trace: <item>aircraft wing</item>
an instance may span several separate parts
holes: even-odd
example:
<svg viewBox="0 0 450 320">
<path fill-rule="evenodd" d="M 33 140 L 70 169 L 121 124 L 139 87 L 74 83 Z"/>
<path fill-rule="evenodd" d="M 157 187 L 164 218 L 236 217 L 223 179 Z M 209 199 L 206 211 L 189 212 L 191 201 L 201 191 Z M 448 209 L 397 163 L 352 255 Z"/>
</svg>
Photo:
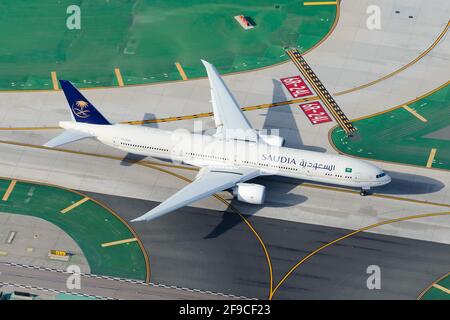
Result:
<svg viewBox="0 0 450 320">
<path fill-rule="evenodd" d="M 166 200 L 150 211 L 132 221 L 132 222 L 141 221 L 149 221 L 171 212 L 177 209 L 214 194 L 232 187 L 238 183 L 247 181 L 260 175 L 259 170 L 247 168 L 216 168 L 206 167 L 201 169 L 195 180 L 185 187 L 177 192 Z"/>
<path fill-rule="evenodd" d="M 205 67 L 207 72 L 210 84 L 214 118 L 217 129 L 217 134 L 226 134 L 227 138 L 235 139 L 255 141 L 257 136 L 255 132 L 248 121 L 245 117 L 240 107 L 226 85 L 215 67 L 207 61 L 201 60 Z"/>
</svg>

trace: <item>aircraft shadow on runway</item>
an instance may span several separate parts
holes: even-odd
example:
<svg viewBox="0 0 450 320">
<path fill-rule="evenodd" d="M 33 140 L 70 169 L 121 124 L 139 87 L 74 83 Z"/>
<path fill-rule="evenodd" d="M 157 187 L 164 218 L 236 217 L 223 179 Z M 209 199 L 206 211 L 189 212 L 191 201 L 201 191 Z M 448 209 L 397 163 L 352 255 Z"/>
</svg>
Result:
<svg viewBox="0 0 450 320">
<path fill-rule="evenodd" d="M 253 205 L 240 202 L 234 198 L 230 203 L 239 209 L 239 211 L 247 216 L 251 216 L 258 212 L 261 208 L 266 207 L 279 208 L 296 206 L 308 200 L 307 196 L 288 193 L 293 189 L 307 181 L 291 178 L 272 176 L 267 176 L 254 179 L 249 182 L 256 183 L 266 186 L 266 202 L 262 205 Z M 386 172 L 393 178 L 390 184 L 372 189 L 374 193 L 390 195 L 410 195 L 427 194 L 437 192 L 446 186 L 438 180 L 426 176 L 410 174 L 398 172 Z M 242 218 L 236 214 L 227 212 L 223 212 L 221 221 L 209 234 L 204 237 L 205 239 L 218 237 L 242 222 Z M 278 193 L 270 195 L 275 187 Z M 331 186 L 328 184 L 322 184 L 325 186 Z M 320 183 L 314 183 L 321 185 Z"/>
<path fill-rule="evenodd" d="M 300 134 L 302 128 L 298 128 L 296 120 L 293 113 L 293 108 L 299 108 L 295 105 L 291 106 L 289 105 L 268 108 L 266 114 L 260 114 L 266 118 L 262 129 L 278 129 L 280 136 L 285 137 L 285 146 L 289 147 L 318 152 L 326 152 L 326 149 L 318 146 L 305 145 Z M 276 79 L 272 79 L 273 83 L 273 87 L 272 102 L 287 101 L 293 98 L 286 96 L 282 83 Z"/>
<path fill-rule="evenodd" d="M 379 187 L 373 189 L 375 193 L 386 194 L 409 195 L 434 193 L 439 191 L 445 187 L 445 184 L 438 180 L 425 176 L 413 174 L 398 172 L 390 171 L 386 171 L 387 174 L 391 176 L 392 180 L 389 184 Z"/>
<path fill-rule="evenodd" d="M 304 202 L 308 199 L 306 196 L 288 193 L 294 188 L 306 181 L 292 178 L 273 176 L 255 178 L 249 182 L 265 185 L 267 194 L 266 201 L 262 206 L 246 204 L 233 199 L 231 204 L 239 208 L 242 213 L 249 216 L 253 215 L 263 207 L 271 207 L 275 208 L 296 206 Z M 291 106 L 283 106 L 268 109 L 263 127 L 265 129 L 280 129 L 279 134 L 286 138 L 286 146 L 296 148 L 320 152 L 326 152 L 325 148 L 304 145 L 301 137 L 300 132 L 294 117 Z M 442 189 L 445 185 L 440 181 L 429 177 L 397 172 L 387 172 L 392 178 L 392 182 L 387 185 L 373 189 L 375 193 L 398 195 L 407 194 L 411 195 L 416 194 L 424 194 L 436 192 Z M 205 237 L 205 239 L 218 237 L 242 222 L 242 218 L 233 213 L 223 212 L 222 219 L 220 223 Z M 273 94 L 272 98 L 273 102 L 290 100 L 285 95 L 282 84 L 277 80 L 273 78 Z M 277 188 L 277 195 L 282 194 L 282 198 L 275 196 L 271 196 L 271 188 Z"/>
<path fill-rule="evenodd" d="M 265 119 L 263 129 L 271 130 L 275 129 L 279 130 L 279 135 L 286 139 L 285 146 L 288 147 L 297 148 L 325 153 L 326 149 L 319 147 L 304 145 L 294 116 L 292 110 L 292 106 L 286 105 L 267 109 L 267 114 L 261 114 Z M 306 201 L 307 197 L 300 195 L 288 193 L 299 184 L 299 180 L 278 177 L 272 184 L 268 178 L 260 178 L 254 179 L 250 182 L 259 183 L 266 186 L 267 195 L 266 202 L 262 205 L 265 207 L 288 207 L 297 205 Z M 220 236 L 243 221 L 237 214 L 231 213 L 223 212 L 222 221 L 204 238 L 214 238 Z M 278 79 L 273 79 L 273 85 L 272 102 L 291 100 L 286 95 L 282 84 Z M 244 209 L 244 214 L 250 216 L 259 211 L 262 206 L 254 205 L 248 205 L 233 199 L 231 204 Z M 283 202 L 277 201 L 277 197 L 271 195 L 271 185 L 276 184 L 277 191 L 283 194 Z M 275 132 L 267 132 L 270 134 Z"/>
</svg>

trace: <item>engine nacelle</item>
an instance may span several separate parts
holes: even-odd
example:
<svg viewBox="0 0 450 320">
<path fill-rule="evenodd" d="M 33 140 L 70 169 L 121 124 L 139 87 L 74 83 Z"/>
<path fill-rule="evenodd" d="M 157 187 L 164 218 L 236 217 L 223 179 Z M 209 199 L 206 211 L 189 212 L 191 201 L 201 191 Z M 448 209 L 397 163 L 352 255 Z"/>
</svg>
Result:
<svg viewBox="0 0 450 320">
<path fill-rule="evenodd" d="M 285 139 L 282 137 L 275 135 L 259 135 L 260 138 L 266 143 L 272 146 L 275 146 L 280 147 L 284 145 Z"/>
<path fill-rule="evenodd" d="M 256 184 L 246 183 L 238 183 L 233 189 L 233 195 L 240 201 L 246 202 L 252 204 L 263 204 L 265 200 L 265 186 L 260 185 Z"/>
</svg>

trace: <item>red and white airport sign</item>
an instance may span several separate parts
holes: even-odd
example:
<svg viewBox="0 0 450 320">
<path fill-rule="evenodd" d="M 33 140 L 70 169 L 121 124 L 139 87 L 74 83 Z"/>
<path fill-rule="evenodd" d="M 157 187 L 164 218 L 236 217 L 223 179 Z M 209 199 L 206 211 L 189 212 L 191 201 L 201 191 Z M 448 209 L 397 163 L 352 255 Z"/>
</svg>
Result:
<svg viewBox="0 0 450 320">
<path fill-rule="evenodd" d="M 331 117 L 328 114 L 319 101 L 315 101 L 313 102 L 307 103 L 299 105 L 299 107 L 303 110 L 305 114 L 313 125 L 332 121 Z"/>
<path fill-rule="evenodd" d="M 294 77 L 289 77 L 280 79 L 280 80 L 284 85 L 289 92 L 291 93 L 292 97 L 297 98 L 312 95 L 312 92 L 308 87 L 305 82 L 301 77 L 302 76 L 292 76 Z"/>
</svg>

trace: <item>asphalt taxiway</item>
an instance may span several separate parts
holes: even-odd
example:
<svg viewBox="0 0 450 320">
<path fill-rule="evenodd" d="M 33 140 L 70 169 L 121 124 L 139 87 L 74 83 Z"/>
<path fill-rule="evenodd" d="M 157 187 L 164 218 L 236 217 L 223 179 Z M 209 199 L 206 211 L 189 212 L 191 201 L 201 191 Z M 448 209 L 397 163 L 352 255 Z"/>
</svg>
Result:
<svg viewBox="0 0 450 320">
<path fill-rule="evenodd" d="M 67 284 L 69 277 L 74 275 L 58 269 L 45 268 L 13 263 L 0 263 L 0 289 L 6 292 L 25 289 L 38 295 L 48 292 L 55 293 L 73 294 L 77 296 L 103 300 L 116 299 L 150 300 L 169 299 L 177 300 L 182 299 L 201 299 L 205 300 L 216 299 L 236 299 L 241 297 L 213 293 L 173 286 L 160 285 L 131 280 L 87 274 L 81 274 L 79 279 L 80 287 L 77 289 L 68 289 Z"/>
<path fill-rule="evenodd" d="M 374 190 L 374 195 L 362 198 L 354 190 L 273 177 L 257 180 L 269 190 L 265 206 L 252 206 L 232 201 L 235 211 L 219 199 L 209 198 L 148 224 L 133 224 L 149 253 L 152 273 L 151 281 L 258 298 L 415 298 L 423 288 L 448 271 L 450 235 L 450 175 L 448 171 L 388 163 L 374 162 L 394 177 L 391 184 Z M 426 5 L 423 1 L 346 1 L 341 2 L 341 15 L 335 30 L 322 44 L 306 55 L 306 59 L 346 114 L 351 118 L 378 112 L 413 99 L 448 81 L 449 42 L 447 38 L 449 3 L 441 0 Z M 60 120 L 69 120 L 67 104 L 61 92 L 1 92 L 0 104 L 9 107 L 0 115 L 1 141 L 0 176 L 51 183 L 87 192 L 110 206 L 127 220 L 137 217 L 183 187 L 197 172 L 191 168 L 179 167 L 151 159 L 130 166 L 122 162 L 125 154 L 92 141 L 81 141 L 53 151 L 40 147 L 61 131 L 53 129 Z M 206 79 L 156 85 L 90 90 L 83 92 L 112 122 L 170 117 L 170 121 L 157 123 L 163 129 L 183 128 L 196 130 L 192 120 L 202 118 L 203 130 L 214 127 L 211 111 L 209 83 Z M 279 128 L 288 146 L 324 152 L 336 152 L 329 143 L 328 132 L 334 123 L 312 126 L 296 104 L 278 105 L 268 108 L 250 108 L 245 114 L 255 128 Z M 223 77 L 242 106 L 264 105 L 292 99 L 277 80 L 300 73 L 291 62 L 274 67 Z M 366 7 L 375 3 L 382 7 L 383 30 L 369 33 L 365 25 Z M 380 266 L 382 274 L 382 290 L 368 290 L 366 268 L 374 264 Z M 386 221 L 390 222 L 369 229 L 363 233 L 353 231 Z M 251 216 L 246 223 L 236 212 Z M 222 199 L 231 200 L 228 193 L 220 193 Z M 352 235 L 336 242 L 347 233 Z"/>
<path fill-rule="evenodd" d="M 384 235 L 365 233 L 358 233 L 324 248 L 302 264 L 274 290 L 289 270 L 311 252 L 343 236 L 350 234 L 351 230 L 251 216 L 247 217 L 250 224 L 258 233 L 264 243 L 270 258 L 272 271 L 270 271 L 263 248 L 239 214 L 187 207 L 149 223 L 137 223 L 132 225 L 149 253 L 152 282 L 240 295 L 247 297 L 265 299 L 269 297 L 271 288 L 275 299 L 413 299 L 432 281 L 447 271 L 450 260 L 448 245 Z M 87 193 L 92 197 L 104 203 L 128 220 L 156 206 L 155 202 L 94 193 Z M 371 265 L 380 266 L 382 285 L 381 290 L 369 290 L 366 285 L 367 269 Z M 441 215 L 435 218 L 445 220 L 449 217 Z M 395 222 L 399 224 L 410 222 Z"/>
</svg>

